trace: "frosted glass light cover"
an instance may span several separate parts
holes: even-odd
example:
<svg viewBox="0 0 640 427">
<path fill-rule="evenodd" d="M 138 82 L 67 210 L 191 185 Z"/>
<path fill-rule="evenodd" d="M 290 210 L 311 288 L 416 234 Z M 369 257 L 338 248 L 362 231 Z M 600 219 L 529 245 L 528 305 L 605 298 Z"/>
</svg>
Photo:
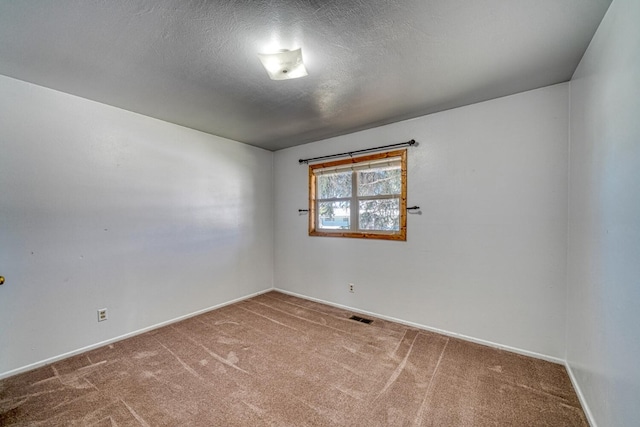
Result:
<svg viewBox="0 0 640 427">
<path fill-rule="evenodd" d="M 269 76 L 273 80 L 279 80 L 292 79 L 307 76 L 308 74 L 302 59 L 301 48 L 292 51 L 286 50 L 272 54 L 258 54 L 258 56 Z"/>
</svg>

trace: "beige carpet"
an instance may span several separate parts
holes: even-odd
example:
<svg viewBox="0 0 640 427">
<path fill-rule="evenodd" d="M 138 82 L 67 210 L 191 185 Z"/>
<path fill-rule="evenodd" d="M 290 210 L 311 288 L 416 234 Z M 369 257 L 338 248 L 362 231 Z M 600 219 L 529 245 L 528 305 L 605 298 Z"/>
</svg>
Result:
<svg viewBox="0 0 640 427">
<path fill-rule="evenodd" d="M 348 319 L 353 313 L 275 292 L 271 292 L 172 325 L 0 381 L 0 425 L 35 426 L 431 426 L 588 426 L 563 366 L 502 351 L 378 319 L 369 325 Z"/>
</svg>

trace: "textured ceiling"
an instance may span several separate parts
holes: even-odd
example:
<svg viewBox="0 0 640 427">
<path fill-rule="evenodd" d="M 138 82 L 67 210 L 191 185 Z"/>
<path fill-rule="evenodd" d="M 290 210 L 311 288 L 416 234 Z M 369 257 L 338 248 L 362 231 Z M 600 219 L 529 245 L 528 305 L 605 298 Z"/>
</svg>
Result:
<svg viewBox="0 0 640 427">
<path fill-rule="evenodd" d="M 611 0 L 307 0 L 198 0 L 22 0 L 0 2 L 0 74 L 34 83 L 263 148 L 275 150 L 569 80 Z M 294 80 L 270 81 L 256 54 L 301 47 L 309 76 Z"/>
</svg>

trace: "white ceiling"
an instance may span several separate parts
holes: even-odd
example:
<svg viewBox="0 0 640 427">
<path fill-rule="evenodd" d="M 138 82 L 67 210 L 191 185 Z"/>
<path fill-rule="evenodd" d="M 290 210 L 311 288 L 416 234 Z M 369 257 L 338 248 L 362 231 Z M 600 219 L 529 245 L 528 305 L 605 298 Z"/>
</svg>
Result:
<svg viewBox="0 0 640 427">
<path fill-rule="evenodd" d="M 0 2 L 0 73 L 9 76 L 271 150 L 284 148 L 569 80 L 611 1 L 607 0 L 223 0 L 8 0 Z M 301 47 L 309 75 L 298 80 L 270 81 L 256 54 Z"/>
</svg>

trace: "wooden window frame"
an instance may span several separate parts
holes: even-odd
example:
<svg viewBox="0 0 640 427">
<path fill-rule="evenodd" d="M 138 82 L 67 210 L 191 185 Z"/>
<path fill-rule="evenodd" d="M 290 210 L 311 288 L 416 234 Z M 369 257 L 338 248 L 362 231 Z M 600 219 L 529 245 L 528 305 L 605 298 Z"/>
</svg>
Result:
<svg viewBox="0 0 640 427">
<path fill-rule="evenodd" d="M 350 158 L 328 162 L 309 165 L 309 236 L 337 237 L 405 241 L 407 232 L 406 228 L 407 218 L 407 149 L 379 153 L 358 157 Z M 399 231 L 374 231 L 370 230 L 362 231 L 324 231 L 316 227 L 318 219 L 316 214 L 317 200 L 317 187 L 315 170 L 340 166 L 363 163 L 385 159 L 386 158 L 400 158 L 401 172 L 401 190 L 399 200 Z M 357 199 L 357 195 L 353 198 Z"/>
</svg>

